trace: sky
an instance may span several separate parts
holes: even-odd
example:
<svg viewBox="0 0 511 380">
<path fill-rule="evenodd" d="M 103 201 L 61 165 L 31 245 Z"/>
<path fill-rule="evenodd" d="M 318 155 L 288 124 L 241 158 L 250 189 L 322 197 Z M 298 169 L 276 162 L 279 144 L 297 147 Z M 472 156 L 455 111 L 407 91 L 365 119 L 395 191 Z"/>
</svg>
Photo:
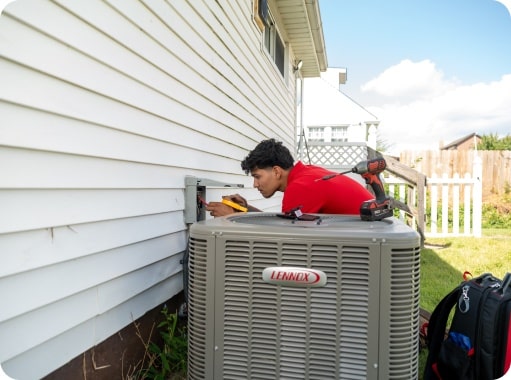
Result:
<svg viewBox="0 0 511 380">
<path fill-rule="evenodd" d="M 446 144 L 473 133 L 481 135 L 497 134 L 500 138 L 511 133 L 511 0 L 502 0 L 510 9 L 496 0 L 319 0 L 328 66 L 347 69 L 347 82 L 339 89 L 379 118 L 378 138 L 389 153 L 397 153 L 403 150 L 437 149 L 442 142 Z"/>
</svg>

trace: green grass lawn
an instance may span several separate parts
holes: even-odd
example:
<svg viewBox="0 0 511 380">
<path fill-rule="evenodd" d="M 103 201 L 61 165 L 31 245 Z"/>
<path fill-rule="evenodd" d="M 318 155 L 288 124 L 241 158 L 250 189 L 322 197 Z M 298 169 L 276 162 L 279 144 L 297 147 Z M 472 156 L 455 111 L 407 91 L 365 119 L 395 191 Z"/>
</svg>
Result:
<svg viewBox="0 0 511 380">
<path fill-rule="evenodd" d="M 511 229 L 483 229 L 483 236 L 479 238 L 466 237 L 448 238 L 426 238 L 425 247 L 421 253 L 421 297 L 420 304 L 423 309 L 432 312 L 438 302 L 463 280 L 463 272 L 468 271 L 475 277 L 488 272 L 502 279 L 506 272 L 511 272 Z M 420 375 L 418 379 L 422 379 L 423 367 L 427 357 L 427 350 L 422 350 L 420 357 Z"/>
<path fill-rule="evenodd" d="M 421 307 L 431 312 L 439 300 L 463 280 L 462 276 L 463 272 L 468 271 L 475 277 L 486 272 L 490 272 L 497 277 L 502 278 L 506 272 L 511 272 L 511 229 L 496 229 L 488 230 L 484 229 L 482 238 L 465 237 L 449 238 L 426 238 L 425 248 L 421 251 Z"/>
</svg>

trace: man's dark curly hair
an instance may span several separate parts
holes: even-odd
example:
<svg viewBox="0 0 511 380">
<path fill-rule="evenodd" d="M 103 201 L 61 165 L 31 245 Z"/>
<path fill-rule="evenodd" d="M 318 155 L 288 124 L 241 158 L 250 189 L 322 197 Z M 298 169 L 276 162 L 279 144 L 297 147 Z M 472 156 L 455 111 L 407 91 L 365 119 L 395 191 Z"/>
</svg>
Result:
<svg viewBox="0 0 511 380">
<path fill-rule="evenodd" d="M 270 168 L 274 166 L 279 166 L 284 169 L 289 169 L 293 167 L 294 160 L 290 152 L 282 143 L 273 139 L 270 139 L 261 141 L 247 156 L 241 163 L 241 168 L 248 174 L 255 169 L 261 169 Z"/>
</svg>

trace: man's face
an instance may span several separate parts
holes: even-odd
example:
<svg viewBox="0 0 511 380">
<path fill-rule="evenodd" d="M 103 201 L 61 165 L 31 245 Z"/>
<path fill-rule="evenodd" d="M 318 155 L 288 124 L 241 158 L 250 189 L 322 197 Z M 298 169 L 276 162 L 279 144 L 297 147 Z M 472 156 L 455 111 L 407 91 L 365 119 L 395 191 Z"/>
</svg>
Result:
<svg viewBox="0 0 511 380">
<path fill-rule="evenodd" d="M 280 171 L 283 170 L 278 167 L 271 168 L 263 168 L 265 169 L 256 168 L 251 171 L 251 174 L 254 180 L 253 186 L 260 191 L 263 197 L 268 198 L 274 195 L 274 193 L 280 189 L 282 185 Z"/>
</svg>

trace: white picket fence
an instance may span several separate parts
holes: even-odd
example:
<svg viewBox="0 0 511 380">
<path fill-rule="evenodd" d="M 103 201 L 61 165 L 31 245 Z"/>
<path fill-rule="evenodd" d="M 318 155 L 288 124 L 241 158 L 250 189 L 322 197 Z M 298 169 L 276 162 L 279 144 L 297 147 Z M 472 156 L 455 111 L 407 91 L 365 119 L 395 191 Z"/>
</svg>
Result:
<svg viewBox="0 0 511 380">
<path fill-rule="evenodd" d="M 427 179 L 427 193 L 426 200 L 430 205 L 418 205 L 416 199 L 416 188 L 403 180 L 395 177 L 387 177 L 383 179 L 389 186 L 389 195 L 416 208 L 422 207 L 426 210 L 423 234 L 427 237 L 468 236 L 481 237 L 482 213 L 482 163 L 480 158 L 476 157 L 473 164 L 473 174 L 466 173 L 463 177 L 456 173 L 452 178 L 448 178 L 446 174 L 440 177 L 434 175 Z M 406 214 L 400 210 L 400 218 L 405 219 Z M 417 224 L 413 220 L 413 225 Z"/>
</svg>

